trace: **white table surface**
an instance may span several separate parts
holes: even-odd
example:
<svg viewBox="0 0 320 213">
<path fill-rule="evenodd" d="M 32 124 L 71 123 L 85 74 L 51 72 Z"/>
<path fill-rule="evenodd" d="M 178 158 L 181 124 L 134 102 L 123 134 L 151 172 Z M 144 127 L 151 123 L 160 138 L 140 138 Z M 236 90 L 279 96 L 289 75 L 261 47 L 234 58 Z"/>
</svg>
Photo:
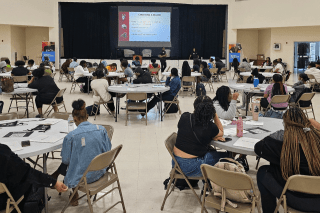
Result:
<svg viewBox="0 0 320 213">
<path fill-rule="evenodd" d="M 265 69 L 263 70 L 268 69 L 273 69 L 273 66 L 251 66 L 251 69 L 256 69 L 254 68 L 261 69 Z"/>
<path fill-rule="evenodd" d="M 109 72 L 109 74 L 105 76 L 108 77 L 119 77 L 124 75 L 123 71 L 122 73 L 114 72 Z M 84 76 L 89 77 L 93 77 L 92 73 L 85 73 Z"/>
<path fill-rule="evenodd" d="M 11 77 L 11 72 L 8 72 L 4 73 L 0 73 L 0 76 L 3 77 Z"/>
<path fill-rule="evenodd" d="M 270 84 L 259 84 L 258 87 L 260 87 L 260 90 L 256 89 L 251 89 L 254 88 L 253 84 L 242 83 L 238 83 L 236 84 L 229 84 L 229 87 L 233 90 L 240 90 L 249 93 L 263 93 Z M 287 89 L 289 93 L 293 92 L 296 90 L 290 86 L 287 86 Z"/>
<path fill-rule="evenodd" d="M 201 73 L 191 72 L 191 76 L 193 77 L 197 77 L 203 75 Z M 171 72 L 165 72 L 161 73 L 163 76 L 170 76 L 171 74 Z M 179 69 L 179 76 L 181 76 L 181 73 Z"/>
<path fill-rule="evenodd" d="M 264 72 L 259 72 L 259 73 L 268 78 L 274 77 L 272 76 L 278 73 Z M 240 72 L 240 75 L 243 76 L 247 77 L 251 76 L 251 72 Z"/>
<path fill-rule="evenodd" d="M 244 130 L 250 128 L 256 127 L 260 127 L 264 129 L 269 130 L 270 132 L 259 134 L 253 134 L 249 132 L 243 135 L 245 137 L 253 138 L 258 139 L 262 139 L 271 134 L 275 132 L 284 128 L 283 125 L 283 120 L 281 119 L 269 118 L 263 117 L 259 117 L 258 123 L 259 122 L 263 122 L 263 126 L 256 126 L 248 125 L 244 124 Z M 257 156 L 256 155 L 253 149 L 235 146 L 233 145 L 239 138 L 235 136 L 232 137 L 230 136 L 227 137 L 232 138 L 232 141 L 225 142 L 213 141 L 212 140 L 211 145 L 236 153 L 249 155 L 253 156 Z M 223 128 L 225 129 L 232 128 L 236 128 L 236 125 L 229 125 L 226 127 Z M 251 117 L 247 117 L 250 118 L 251 120 Z"/>
<path fill-rule="evenodd" d="M 29 137 L 7 138 L 3 138 L 8 132 L 24 131 L 28 129 L 31 129 L 39 125 L 39 119 L 35 118 L 31 118 L 27 119 L 18 119 L 19 123 L 23 123 L 23 125 L 18 125 L 14 127 L 1 127 L 0 132 L 1 144 L 5 144 L 10 146 L 10 143 L 16 143 L 17 146 L 21 147 L 21 141 L 29 140 L 37 136 L 42 135 L 46 135 L 50 136 L 57 135 L 66 136 L 67 134 L 59 132 L 68 132 L 68 123 L 66 120 L 62 120 L 55 124 L 50 126 L 52 127 L 44 133 L 38 131 L 34 131 Z M 39 155 L 56 150 L 62 147 L 63 139 L 53 143 L 47 143 L 31 142 L 31 145 L 27 147 L 23 147 L 22 149 L 14 152 L 21 158 L 25 158 Z M 0 123 L 4 123 L 11 122 L 17 120 L 8 120 L 4 121 L 0 121 Z"/>
<path fill-rule="evenodd" d="M 139 67 L 143 69 L 147 69 L 148 67 L 148 65 L 136 66 L 131 65 L 131 67 L 129 68 L 134 69 L 139 68 Z"/>
<path fill-rule="evenodd" d="M 156 93 L 160 92 L 162 93 L 170 90 L 170 87 L 165 86 L 160 84 L 128 84 L 128 86 L 125 85 L 127 84 L 120 84 L 122 85 L 117 85 L 109 86 L 108 89 L 109 92 L 120 93 Z M 160 87 L 153 87 L 156 85 L 160 85 Z"/>
<path fill-rule="evenodd" d="M 30 93 L 39 91 L 37 89 L 27 88 L 15 88 L 13 92 L 7 93 L 8 92 L 4 92 L 1 94 L 7 95 L 22 94 Z"/>
</svg>

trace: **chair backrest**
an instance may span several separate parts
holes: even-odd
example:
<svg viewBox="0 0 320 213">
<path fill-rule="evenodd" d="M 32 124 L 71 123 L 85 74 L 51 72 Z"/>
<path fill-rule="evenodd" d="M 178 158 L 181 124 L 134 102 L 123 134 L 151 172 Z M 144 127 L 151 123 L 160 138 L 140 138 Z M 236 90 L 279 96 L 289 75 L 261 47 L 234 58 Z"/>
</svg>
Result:
<svg viewBox="0 0 320 213">
<path fill-rule="evenodd" d="M 101 123 L 101 127 L 102 126 L 106 129 L 108 136 L 111 142 L 113 136 L 114 130 L 113 126 L 109 125 L 102 125 Z"/>
<path fill-rule="evenodd" d="M 213 68 L 209 69 L 210 73 L 214 75 L 215 74 L 217 74 L 218 70 L 218 68 Z"/>
<path fill-rule="evenodd" d="M 178 171 L 182 173 L 182 170 L 181 170 L 179 165 L 175 158 L 174 153 L 173 155 L 173 150 L 176 142 L 177 134 L 177 133 L 173 132 L 175 133 L 173 133 L 166 139 L 165 144 L 166 147 L 174 162 L 177 167 Z"/>
<path fill-rule="evenodd" d="M 56 98 L 58 97 L 62 97 L 64 94 L 66 90 L 66 88 L 65 88 L 63 89 L 62 89 L 57 93 Z"/>
<path fill-rule="evenodd" d="M 110 166 L 112 164 L 113 164 L 116 158 L 121 150 L 123 145 L 120 145 L 115 148 L 107 152 L 101 154 L 97 156 L 92 160 L 84 174 L 84 176 L 88 173 L 86 172 L 102 170 L 103 169 Z"/>
<path fill-rule="evenodd" d="M 11 67 L 9 68 L 7 67 L 5 68 L 7 72 L 9 72 L 13 70 L 13 68 Z"/>
<path fill-rule="evenodd" d="M 265 72 L 272 72 L 272 69 L 266 69 Z"/>
<path fill-rule="evenodd" d="M 242 72 L 246 72 L 246 69 L 244 68 L 239 68 L 239 71 Z"/>
<path fill-rule="evenodd" d="M 165 71 L 165 72 L 169 72 L 169 71 L 171 67 L 170 65 Z"/>
<path fill-rule="evenodd" d="M 8 120 L 17 119 L 18 117 L 17 113 L 2 113 L 4 114 L 0 114 L 0 121 L 4 120 Z"/>
<path fill-rule="evenodd" d="M 6 188 L 5 184 L 4 184 L 0 182 L 0 194 L 5 193 L 6 193 Z"/>
<path fill-rule="evenodd" d="M 318 176 L 314 176 L 298 175 L 294 175 L 290 177 L 289 178 L 284 188 L 284 192 L 286 190 L 294 191 L 302 193 L 311 194 L 320 195 L 320 177 Z"/>
<path fill-rule="evenodd" d="M 270 104 L 276 104 L 289 102 L 290 96 L 291 95 L 276 95 L 272 97 Z"/>
<path fill-rule="evenodd" d="M 69 116 L 71 113 L 63 112 L 54 112 L 51 116 L 51 118 L 61 119 L 66 120 L 68 120 Z"/>
<path fill-rule="evenodd" d="M 148 69 L 151 74 L 154 73 L 158 73 L 160 69 L 161 68 L 148 68 Z"/>
<path fill-rule="evenodd" d="M 226 189 L 241 190 L 249 190 L 254 189 L 254 184 L 252 178 L 248 175 L 243 173 L 230 171 L 218 168 L 210 165 L 204 164 L 201 165 L 201 170 L 204 177 L 204 179 L 208 179 L 219 186 Z"/>
<path fill-rule="evenodd" d="M 70 72 L 74 72 L 74 68 L 67 67 L 69 68 L 66 69 Z"/>
<path fill-rule="evenodd" d="M 195 82 L 195 77 L 191 76 L 185 76 L 183 77 L 181 82 Z"/>
<path fill-rule="evenodd" d="M 27 75 L 25 76 L 12 76 L 15 83 L 28 81 L 28 76 Z"/>
<path fill-rule="evenodd" d="M 222 67 L 220 71 L 223 72 L 227 71 L 227 69 L 228 68 L 224 67 L 223 68 Z"/>
<path fill-rule="evenodd" d="M 146 100 L 147 98 L 147 93 L 127 93 L 127 99 L 135 101 Z"/>
<path fill-rule="evenodd" d="M 303 93 L 300 98 L 299 101 L 311 101 L 315 95 L 315 92 L 311 92 L 313 93 Z"/>
</svg>

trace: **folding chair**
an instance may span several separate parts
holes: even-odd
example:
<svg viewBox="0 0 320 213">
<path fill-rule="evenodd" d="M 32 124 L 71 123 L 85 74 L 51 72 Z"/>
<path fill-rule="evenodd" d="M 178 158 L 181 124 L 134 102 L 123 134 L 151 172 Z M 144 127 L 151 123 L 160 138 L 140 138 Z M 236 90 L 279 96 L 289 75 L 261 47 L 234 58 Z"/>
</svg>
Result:
<svg viewBox="0 0 320 213">
<path fill-rule="evenodd" d="M 122 145 L 120 145 L 115 148 L 107 152 L 101 154 L 97 156 L 93 159 L 84 173 L 78 184 L 70 197 L 68 202 L 64 208 L 63 207 L 62 213 L 65 211 L 75 194 L 80 191 L 86 194 L 81 196 L 78 200 L 86 196 L 90 211 L 90 213 L 94 213 L 92 205 L 101 199 L 105 196 L 117 189 L 119 190 L 121 201 L 119 201 L 114 204 L 105 211 L 103 212 L 107 212 L 115 206 L 120 203 L 122 204 L 123 212 L 126 212 L 121 189 L 119 179 L 116 168 L 115 162 L 114 162 L 122 148 Z M 91 183 L 87 183 L 87 179 L 86 176 L 88 172 L 97 171 L 101 170 L 107 168 L 108 168 L 106 173 L 100 179 L 95 182 Z M 103 192 L 101 191 L 115 183 L 117 181 L 117 186 L 112 188 L 111 190 L 105 193 L 100 197 L 96 199 L 98 193 Z M 94 196 L 93 202 L 91 204 L 91 197 Z"/>
<path fill-rule="evenodd" d="M 155 83 L 160 83 L 159 74 L 159 72 L 160 68 L 148 68 L 148 70 L 150 73 L 152 78 L 154 79 Z"/>
<path fill-rule="evenodd" d="M 145 110 L 146 122 L 146 126 L 147 124 L 147 93 L 127 93 L 126 98 L 126 120 L 125 125 L 127 126 L 128 116 L 129 112 L 131 114 L 141 114 L 141 110 Z M 144 101 L 145 99 L 145 102 L 135 102 L 138 101 Z M 128 100 L 132 100 L 129 102 L 128 104 Z"/>
<path fill-rule="evenodd" d="M 1 212 L 5 213 L 9 213 L 13 211 L 14 209 L 19 213 L 21 213 L 21 211 L 18 206 L 20 202 L 24 199 L 24 195 L 22 195 L 16 202 L 13 197 L 7 188 L 6 185 L 0 182 L 0 194 L 6 193 L 8 197 L 7 201 L 6 210 Z"/>
<path fill-rule="evenodd" d="M 91 114 L 92 112 L 95 116 L 94 120 L 96 120 L 96 115 L 97 117 L 98 112 L 100 109 L 100 105 L 103 105 L 110 115 L 112 114 L 110 110 L 107 105 L 109 103 L 113 103 L 113 99 L 112 101 L 108 101 L 106 102 L 102 99 L 100 95 L 96 90 L 92 89 L 94 93 L 94 95 L 99 97 L 99 101 L 94 101 L 94 105 L 93 103 L 92 108 Z M 95 110 L 96 108 L 96 112 Z"/>
<path fill-rule="evenodd" d="M 81 90 L 80 84 L 76 81 L 76 79 L 74 77 L 74 73 L 71 74 L 72 83 L 70 91 L 70 94 L 73 90 L 74 92 L 77 85 Z"/>
<path fill-rule="evenodd" d="M 164 107 L 162 115 L 163 116 L 165 115 L 171 106 L 172 104 L 176 104 L 178 108 L 180 116 L 181 114 L 181 112 L 179 104 L 179 102 L 178 97 L 179 91 L 175 97 L 174 97 L 172 101 L 168 101 L 166 100 L 162 101 L 165 103 L 163 104 L 169 104 L 167 110 L 166 107 Z"/>
<path fill-rule="evenodd" d="M 275 104 L 285 103 L 289 103 L 290 97 L 292 97 L 288 94 L 289 95 L 277 95 L 273 96 L 270 102 L 268 107 L 266 108 L 269 109 L 273 108 L 272 105 Z M 286 111 L 286 109 L 275 109 L 278 111 Z"/>
<path fill-rule="evenodd" d="M 308 119 L 308 112 L 307 110 L 311 109 L 315 120 L 314 108 L 313 110 L 312 98 L 313 99 L 315 95 L 315 92 L 311 92 L 313 93 L 303 93 L 299 99 L 295 104 L 295 106 L 300 108 L 300 109 L 304 110 L 307 117 Z M 301 107 L 300 105 L 300 101 L 310 101 L 311 104 L 307 107 Z"/>
<path fill-rule="evenodd" d="M 181 86 L 180 93 L 189 92 L 191 96 L 194 94 L 196 89 L 195 88 L 195 77 L 193 76 L 184 76 L 181 81 Z M 188 84 L 183 84 L 186 83 Z"/>
<path fill-rule="evenodd" d="M 57 103 L 56 99 L 62 97 L 64 93 L 66 90 L 66 88 L 62 89 L 57 93 L 57 94 L 53 100 L 49 105 L 48 107 L 43 114 L 45 116 L 47 113 L 47 118 L 52 111 L 54 109 L 53 106 L 56 106 L 58 109 L 58 111 L 63 108 L 65 109 L 65 112 L 67 112 L 64 102 L 65 101 L 63 101 L 59 103 Z M 61 107 L 59 109 L 59 106 L 63 106 Z M 43 104 L 46 105 L 48 104 Z"/>
<path fill-rule="evenodd" d="M 288 206 L 287 201 L 286 194 L 287 190 L 297 192 L 303 193 L 307 194 L 320 195 L 320 177 L 318 176 L 312 176 L 298 175 L 294 175 L 290 177 L 289 177 L 284 188 L 280 197 L 278 200 L 278 203 L 274 213 L 278 213 L 280 205 L 282 205 L 284 209 L 284 213 L 304 213 L 302 212 L 294 209 Z"/>
<path fill-rule="evenodd" d="M 201 205 L 201 197 L 198 196 L 195 191 L 188 179 L 197 180 L 204 180 L 203 176 L 197 177 L 187 177 L 182 171 L 174 156 L 173 151 L 176 142 L 177 134 L 178 133 L 173 133 L 165 140 L 165 145 L 175 164 L 170 173 L 170 180 L 167 186 L 167 188 L 165 196 L 161 207 L 161 211 L 163 210 L 166 200 L 168 197 L 174 190 L 177 179 L 183 179 L 185 180 L 192 191 L 194 195 L 197 199 L 200 205 Z"/>
<path fill-rule="evenodd" d="M 238 172 L 229 171 L 212 166 L 206 164 L 202 164 L 201 169 L 205 182 L 205 192 L 209 191 L 209 195 L 207 197 L 206 194 L 203 196 L 201 213 L 202 213 L 206 206 L 212 207 L 217 210 L 226 212 L 231 213 L 254 213 L 256 206 L 259 213 L 261 212 L 260 193 L 255 187 L 252 179 L 249 175 Z M 224 190 L 228 189 L 245 191 L 250 190 L 253 194 L 251 203 L 236 203 L 237 207 L 235 208 L 225 203 L 225 197 L 221 198 L 213 195 L 212 191 L 210 190 L 208 180 L 216 184 L 222 188 L 222 196 L 225 196 Z M 224 210 L 222 209 L 225 204 Z"/>
<path fill-rule="evenodd" d="M 14 81 L 14 83 L 27 82 L 28 80 L 28 76 L 26 75 L 24 76 L 12 76 L 12 77 Z"/>
<path fill-rule="evenodd" d="M 225 77 L 225 78 L 228 82 L 227 73 L 226 75 L 227 69 L 228 68 L 223 67 L 222 69 L 221 67 L 220 74 L 220 78 L 222 82 L 222 78 Z"/>
<path fill-rule="evenodd" d="M 218 80 L 219 76 L 218 75 L 218 68 L 213 68 L 209 69 L 209 70 L 212 76 L 210 77 L 213 78 L 214 81 Z"/>
<path fill-rule="evenodd" d="M 108 136 L 111 142 L 113 136 L 114 130 L 113 126 L 109 125 L 107 125 L 99 124 L 102 126 L 106 129 Z"/>
<path fill-rule="evenodd" d="M 6 69 L 6 72 L 10 72 L 14 69 L 12 67 L 8 68 L 9 67 L 4 68 Z"/>
<path fill-rule="evenodd" d="M 320 84 L 318 81 L 317 83 L 317 79 L 313 76 L 315 75 L 310 74 L 306 75 L 308 76 L 309 80 L 310 87 L 312 87 L 312 93 L 314 90 L 314 88 L 319 88 Z"/>
</svg>

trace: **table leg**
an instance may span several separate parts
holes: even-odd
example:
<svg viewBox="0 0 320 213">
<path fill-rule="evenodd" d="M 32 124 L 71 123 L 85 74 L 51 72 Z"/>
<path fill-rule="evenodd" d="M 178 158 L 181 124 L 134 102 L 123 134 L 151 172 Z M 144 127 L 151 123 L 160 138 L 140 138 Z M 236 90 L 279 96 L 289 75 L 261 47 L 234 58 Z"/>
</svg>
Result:
<svg viewBox="0 0 320 213">
<path fill-rule="evenodd" d="M 118 108 L 118 103 L 119 99 L 118 101 L 119 97 L 118 98 L 119 94 L 117 92 L 116 94 L 116 107 L 115 118 L 115 122 L 117 122 L 118 112 L 119 111 Z"/>
<path fill-rule="evenodd" d="M 28 104 L 28 94 L 30 93 L 26 93 L 26 110 L 27 118 L 29 118 Z"/>
<path fill-rule="evenodd" d="M 46 174 L 47 174 L 47 155 L 45 152 L 43 155 L 43 173 Z M 45 199 L 44 198 L 45 205 L 45 212 L 48 213 L 48 204 L 47 193 L 47 189 L 48 188 L 44 187 L 44 191 Z"/>
<path fill-rule="evenodd" d="M 162 93 L 160 93 L 160 111 L 161 121 L 163 121 L 162 108 Z"/>
<path fill-rule="evenodd" d="M 250 96 L 248 92 L 247 96 L 246 105 L 246 117 L 248 113 L 249 103 Z"/>
<path fill-rule="evenodd" d="M 86 77 L 88 78 L 88 86 L 87 90 L 88 96 L 90 91 L 89 89 L 91 87 L 89 85 L 90 81 L 90 77 Z"/>
</svg>

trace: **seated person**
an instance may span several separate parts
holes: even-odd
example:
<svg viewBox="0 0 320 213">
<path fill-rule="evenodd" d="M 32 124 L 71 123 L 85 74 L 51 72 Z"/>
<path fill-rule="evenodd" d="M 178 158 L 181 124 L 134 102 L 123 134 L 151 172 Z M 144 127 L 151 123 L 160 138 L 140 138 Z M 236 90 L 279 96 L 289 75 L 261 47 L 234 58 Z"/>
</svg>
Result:
<svg viewBox="0 0 320 213">
<path fill-rule="evenodd" d="M 278 95 L 287 95 L 288 93 L 287 86 L 281 82 L 284 80 L 280 74 L 276 74 L 274 75 L 273 76 L 273 83 L 269 85 L 266 89 L 264 93 L 264 98 L 261 99 L 261 105 L 263 108 L 267 108 L 269 105 L 273 96 Z M 288 103 L 280 103 L 278 104 L 272 104 L 272 108 L 276 109 L 274 110 L 281 109 L 285 109 L 288 107 Z"/>
<path fill-rule="evenodd" d="M 182 80 L 184 76 L 191 76 L 191 69 L 189 65 L 188 61 L 184 61 L 182 65 L 182 75 L 181 80 Z M 192 82 L 183 82 L 183 85 L 186 86 L 191 86 L 192 84 Z M 188 88 L 185 88 L 184 91 L 187 91 Z"/>
<path fill-rule="evenodd" d="M 208 68 L 210 69 L 215 68 L 215 64 L 213 59 L 211 58 L 209 59 Z"/>
<path fill-rule="evenodd" d="M 109 83 L 108 82 L 104 77 L 104 73 L 102 69 L 97 69 L 95 73 L 95 76 L 98 78 L 91 81 L 91 88 L 92 88 L 94 92 L 94 97 L 93 95 L 94 101 L 95 102 L 99 102 L 100 98 L 101 97 L 104 102 L 112 101 L 112 103 L 107 103 L 107 105 L 111 112 L 114 114 L 115 106 L 114 107 L 113 97 L 117 96 L 114 94 L 116 93 L 109 93 L 108 90 Z"/>
<path fill-rule="evenodd" d="M 235 118 L 237 110 L 237 99 L 239 95 L 239 93 L 236 93 L 232 94 L 230 88 L 227 86 L 222 86 L 218 88 L 216 92 L 216 96 L 213 100 L 213 104 L 217 115 L 218 115 L 219 118 L 227 120 L 232 120 Z"/>
<path fill-rule="evenodd" d="M 85 74 L 89 74 L 89 72 L 86 66 L 86 62 L 87 61 L 83 60 L 80 62 L 80 66 L 77 66 L 75 69 L 74 77 L 76 81 L 76 82 L 81 83 L 85 83 L 85 86 L 81 88 L 81 92 L 87 92 L 89 86 L 89 91 L 91 91 L 91 89 L 90 84 L 91 80 L 89 80 L 89 85 L 88 82 L 88 78 L 83 75 Z"/>
<path fill-rule="evenodd" d="M 92 124 L 87 121 L 88 117 L 84 101 L 80 99 L 71 104 L 73 108 L 72 115 L 77 128 L 69 133 L 64 139 L 61 152 L 62 162 L 57 171 L 55 171 L 51 176 L 57 178 L 60 174 L 65 176 L 64 183 L 70 188 L 75 188 L 92 160 L 97 156 L 111 150 L 111 143 L 106 130 L 103 126 Z M 99 171 L 89 172 L 86 177 L 89 184 L 99 180 L 105 173 L 107 169 L 103 169 Z M 71 205 L 76 206 L 78 205 L 78 194 L 76 194 L 71 201 Z"/>
<path fill-rule="evenodd" d="M 280 63 L 276 60 L 274 60 L 273 63 L 274 69 L 273 67 L 273 72 L 276 73 L 282 74 L 284 71 L 284 69 L 281 63 Z"/>
<path fill-rule="evenodd" d="M 257 68 L 256 68 L 251 72 L 251 76 L 249 76 L 246 83 L 253 83 L 254 79 L 254 78 L 258 78 L 259 80 L 259 84 L 263 84 L 263 83 L 265 79 L 265 77 L 261 74 L 259 72 Z"/>
<path fill-rule="evenodd" d="M 44 76 L 51 76 L 52 72 L 49 66 L 45 66 L 45 63 L 40 63 L 39 68 L 45 69 L 44 70 Z"/>
<path fill-rule="evenodd" d="M 214 165 L 218 162 L 220 158 L 228 157 L 230 155 L 225 152 L 218 152 L 212 149 L 210 151 L 210 142 L 213 140 L 219 140 L 224 141 L 223 134 L 223 127 L 214 108 L 212 99 L 207 96 L 198 96 L 194 102 L 194 112 L 192 113 L 187 112 L 182 114 L 178 124 L 178 130 L 176 143 L 173 152 L 178 163 L 181 169 L 187 177 L 197 177 L 202 176 L 200 165 L 205 164 Z M 172 165 L 174 166 L 174 161 L 172 161 Z"/>
<path fill-rule="evenodd" d="M 272 66 L 272 63 L 270 57 L 267 57 L 266 60 L 262 65 L 265 66 Z"/>
<path fill-rule="evenodd" d="M 217 73 L 220 74 L 221 70 L 221 69 L 225 67 L 225 65 L 218 56 L 217 58 L 216 56 L 215 60 L 216 64 L 215 62 L 216 66 L 217 69 L 218 67 L 218 69 Z"/>
<path fill-rule="evenodd" d="M 78 63 L 77 60 L 77 59 L 78 58 L 74 57 L 72 62 L 70 63 L 69 68 L 75 68 L 80 65 Z"/>
<path fill-rule="evenodd" d="M 320 63 L 319 59 L 316 63 L 316 68 L 319 69 L 320 69 Z"/>
<path fill-rule="evenodd" d="M 71 60 L 72 59 L 67 59 L 62 65 L 61 67 L 62 71 L 66 74 L 68 74 L 68 67 L 70 66 Z"/>
<path fill-rule="evenodd" d="M 316 68 L 316 66 L 314 62 L 311 62 L 308 66 L 308 68 L 304 73 L 308 75 L 311 74 L 314 76 L 318 83 L 320 82 L 320 70 Z"/>
<path fill-rule="evenodd" d="M 320 156 L 319 145 L 320 132 L 314 127 L 320 124 L 313 120 L 308 120 L 304 112 L 300 109 L 295 107 L 287 110 L 284 114 L 283 118 L 284 126 L 284 130 L 280 130 L 266 137 L 259 142 L 255 144 L 254 150 L 257 155 L 270 162 L 270 165 L 265 165 L 260 167 L 257 174 L 257 184 L 261 195 L 262 207 L 263 213 L 274 213 L 277 203 L 277 198 L 279 198 L 289 177 L 293 175 L 300 175 L 319 176 L 320 172 Z M 313 195 L 290 191 L 288 190 L 286 193 L 287 202 L 290 207 L 302 212 L 319 212 L 320 206 L 320 195 Z M 312 125 L 318 123 L 314 126 Z"/>
<path fill-rule="evenodd" d="M 0 73 L 5 73 L 6 71 L 7 66 L 5 61 L 1 61 L 0 64 Z"/>
<path fill-rule="evenodd" d="M 139 67 L 136 70 L 135 68 L 134 74 L 135 74 L 137 78 L 133 80 L 133 84 L 141 84 L 152 83 L 152 79 L 150 73 L 143 70 Z"/>
<path fill-rule="evenodd" d="M 193 72 L 199 72 L 200 70 L 200 61 L 197 59 L 196 58 L 193 62 L 193 68 L 190 70 Z"/>
<path fill-rule="evenodd" d="M 109 72 L 116 72 L 117 70 L 117 64 L 115 63 L 113 63 L 107 66 L 106 67 Z"/>
<path fill-rule="evenodd" d="M 59 192 L 66 192 L 67 188 L 62 182 L 58 181 L 50 176 L 32 168 L 31 168 L 29 164 L 24 162 L 20 157 L 13 152 L 11 150 L 8 146 L 4 144 L 0 144 L 0 182 L 5 184 L 16 202 L 20 197 L 24 195 L 24 198 L 18 206 L 21 211 L 24 212 L 24 206 L 25 202 L 33 192 L 32 193 L 32 188 L 44 187 L 48 187 L 55 188 Z M 7 201 L 8 197 L 6 193 L 2 193 L 0 196 L 0 211 L 4 210 L 6 209 Z"/>
<path fill-rule="evenodd" d="M 33 70 L 37 69 L 37 66 L 34 65 L 35 61 L 34 63 L 34 60 L 30 59 L 29 61 L 28 59 L 28 64 L 26 68 L 29 70 Z"/>
<path fill-rule="evenodd" d="M 239 64 L 240 66 L 238 59 L 236 58 L 234 58 L 232 64 L 231 62 L 231 66 L 234 68 L 234 72 L 239 74 L 240 73 L 239 68 Z"/>
<path fill-rule="evenodd" d="M 127 61 L 128 62 L 128 60 L 123 58 L 120 58 L 120 65 L 123 61 Z M 130 63 L 128 63 L 128 68 L 129 67 L 131 67 Z"/>
<path fill-rule="evenodd" d="M 140 57 L 138 56 L 136 56 L 134 61 L 132 61 L 132 65 L 137 66 L 141 66 L 140 59 Z"/>
<path fill-rule="evenodd" d="M 103 64 L 106 69 L 107 67 L 108 66 L 106 61 L 103 59 L 100 60 L 100 65 L 102 63 Z"/>
<path fill-rule="evenodd" d="M 171 70 L 171 74 L 166 80 L 166 86 L 170 86 L 170 90 L 162 94 L 162 100 L 171 101 L 174 99 L 174 98 L 178 93 L 181 87 L 181 81 L 178 75 L 178 71 L 176 68 L 172 68 Z M 148 111 L 154 107 L 160 100 L 160 95 L 155 95 L 153 99 L 147 104 L 147 111 Z"/>
<path fill-rule="evenodd" d="M 208 66 L 206 62 L 202 61 L 204 62 L 201 62 L 201 66 L 200 64 L 202 70 L 202 74 L 205 76 L 201 76 L 201 81 L 205 82 L 209 81 L 209 80 L 211 77 L 211 73 L 208 68 L 207 66 Z"/>
<path fill-rule="evenodd" d="M 239 66 L 239 68 L 241 68 L 245 69 L 246 72 L 251 72 L 251 67 L 250 62 L 249 64 L 246 58 L 244 58 L 242 62 Z"/>
<path fill-rule="evenodd" d="M 39 114 L 35 117 L 43 117 L 42 110 L 43 103 L 44 104 L 51 104 L 57 94 L 60 90 L 55 83 L 53 78 L 50 76 L 44 76 L 44 69 L 40 68 L 33 71 L 33 75 L 32 79 L 28 82 L 28 87 L 31 88 L 39 90 L 35 99 L 36 106 Z M 61 103 L 63 101 L 63 97 L 57 97 L 56 99 L 57 103 Z M 56 105 L 52 105 L 55 112 L 58 112 L 58 108 Z"/>
<path fill-rule="evenodd" d="M 10 60 L 9 59 L 5 59 L 6 65 L 8 68 L 11 68 Z"/>
<path fill-rule="evenodd" d="M 15 66 L 17 66 L 15 69 L 14 67 L 11 73 L 11 76 L 25 76 L 31 74 L 31 73 L 28 69 L 24 67 L 25 63 L 24 61 L 16 61 L 15 64 Z"/>
<path fill-rule="evenodd" d="M 119 81 L 123 82 L 127 82 L 129 80 L 126 78 L 130 78 L 130 80 L 133 76 L 133 72 L 131 68 L 129 67 L 128 66 L 128 62 L 127 60 L 123 60 L 122 64 L 120 65 L 124 68 L 124 72 L 125 78 L 119 78 Z"/>
<path fill-rule="evenodd" d="M 300 80 L 292 86 L 295 90 L 295 92 L 291 95 L 290 102 L 294 102 L 294 103 L 298 101 L 298 98 L 302 92 L 303 92 L 306 87 L 305 85 L 309 79 L 307 75 L 303 73 L 302 72 L 299 76 L 298 80 Z"/>
<path fill-rule="evenodd" d="M 156 63 L 156 59 L 154 58 L 151 59 L 151 64 L 149 64 L 149 68 L 151 69 L 155 68 L 159 68 L 160 70 L 160 64 Z M 154 74 L 158 74 L 156 73 L 151 73 Z"/>
</svg>

